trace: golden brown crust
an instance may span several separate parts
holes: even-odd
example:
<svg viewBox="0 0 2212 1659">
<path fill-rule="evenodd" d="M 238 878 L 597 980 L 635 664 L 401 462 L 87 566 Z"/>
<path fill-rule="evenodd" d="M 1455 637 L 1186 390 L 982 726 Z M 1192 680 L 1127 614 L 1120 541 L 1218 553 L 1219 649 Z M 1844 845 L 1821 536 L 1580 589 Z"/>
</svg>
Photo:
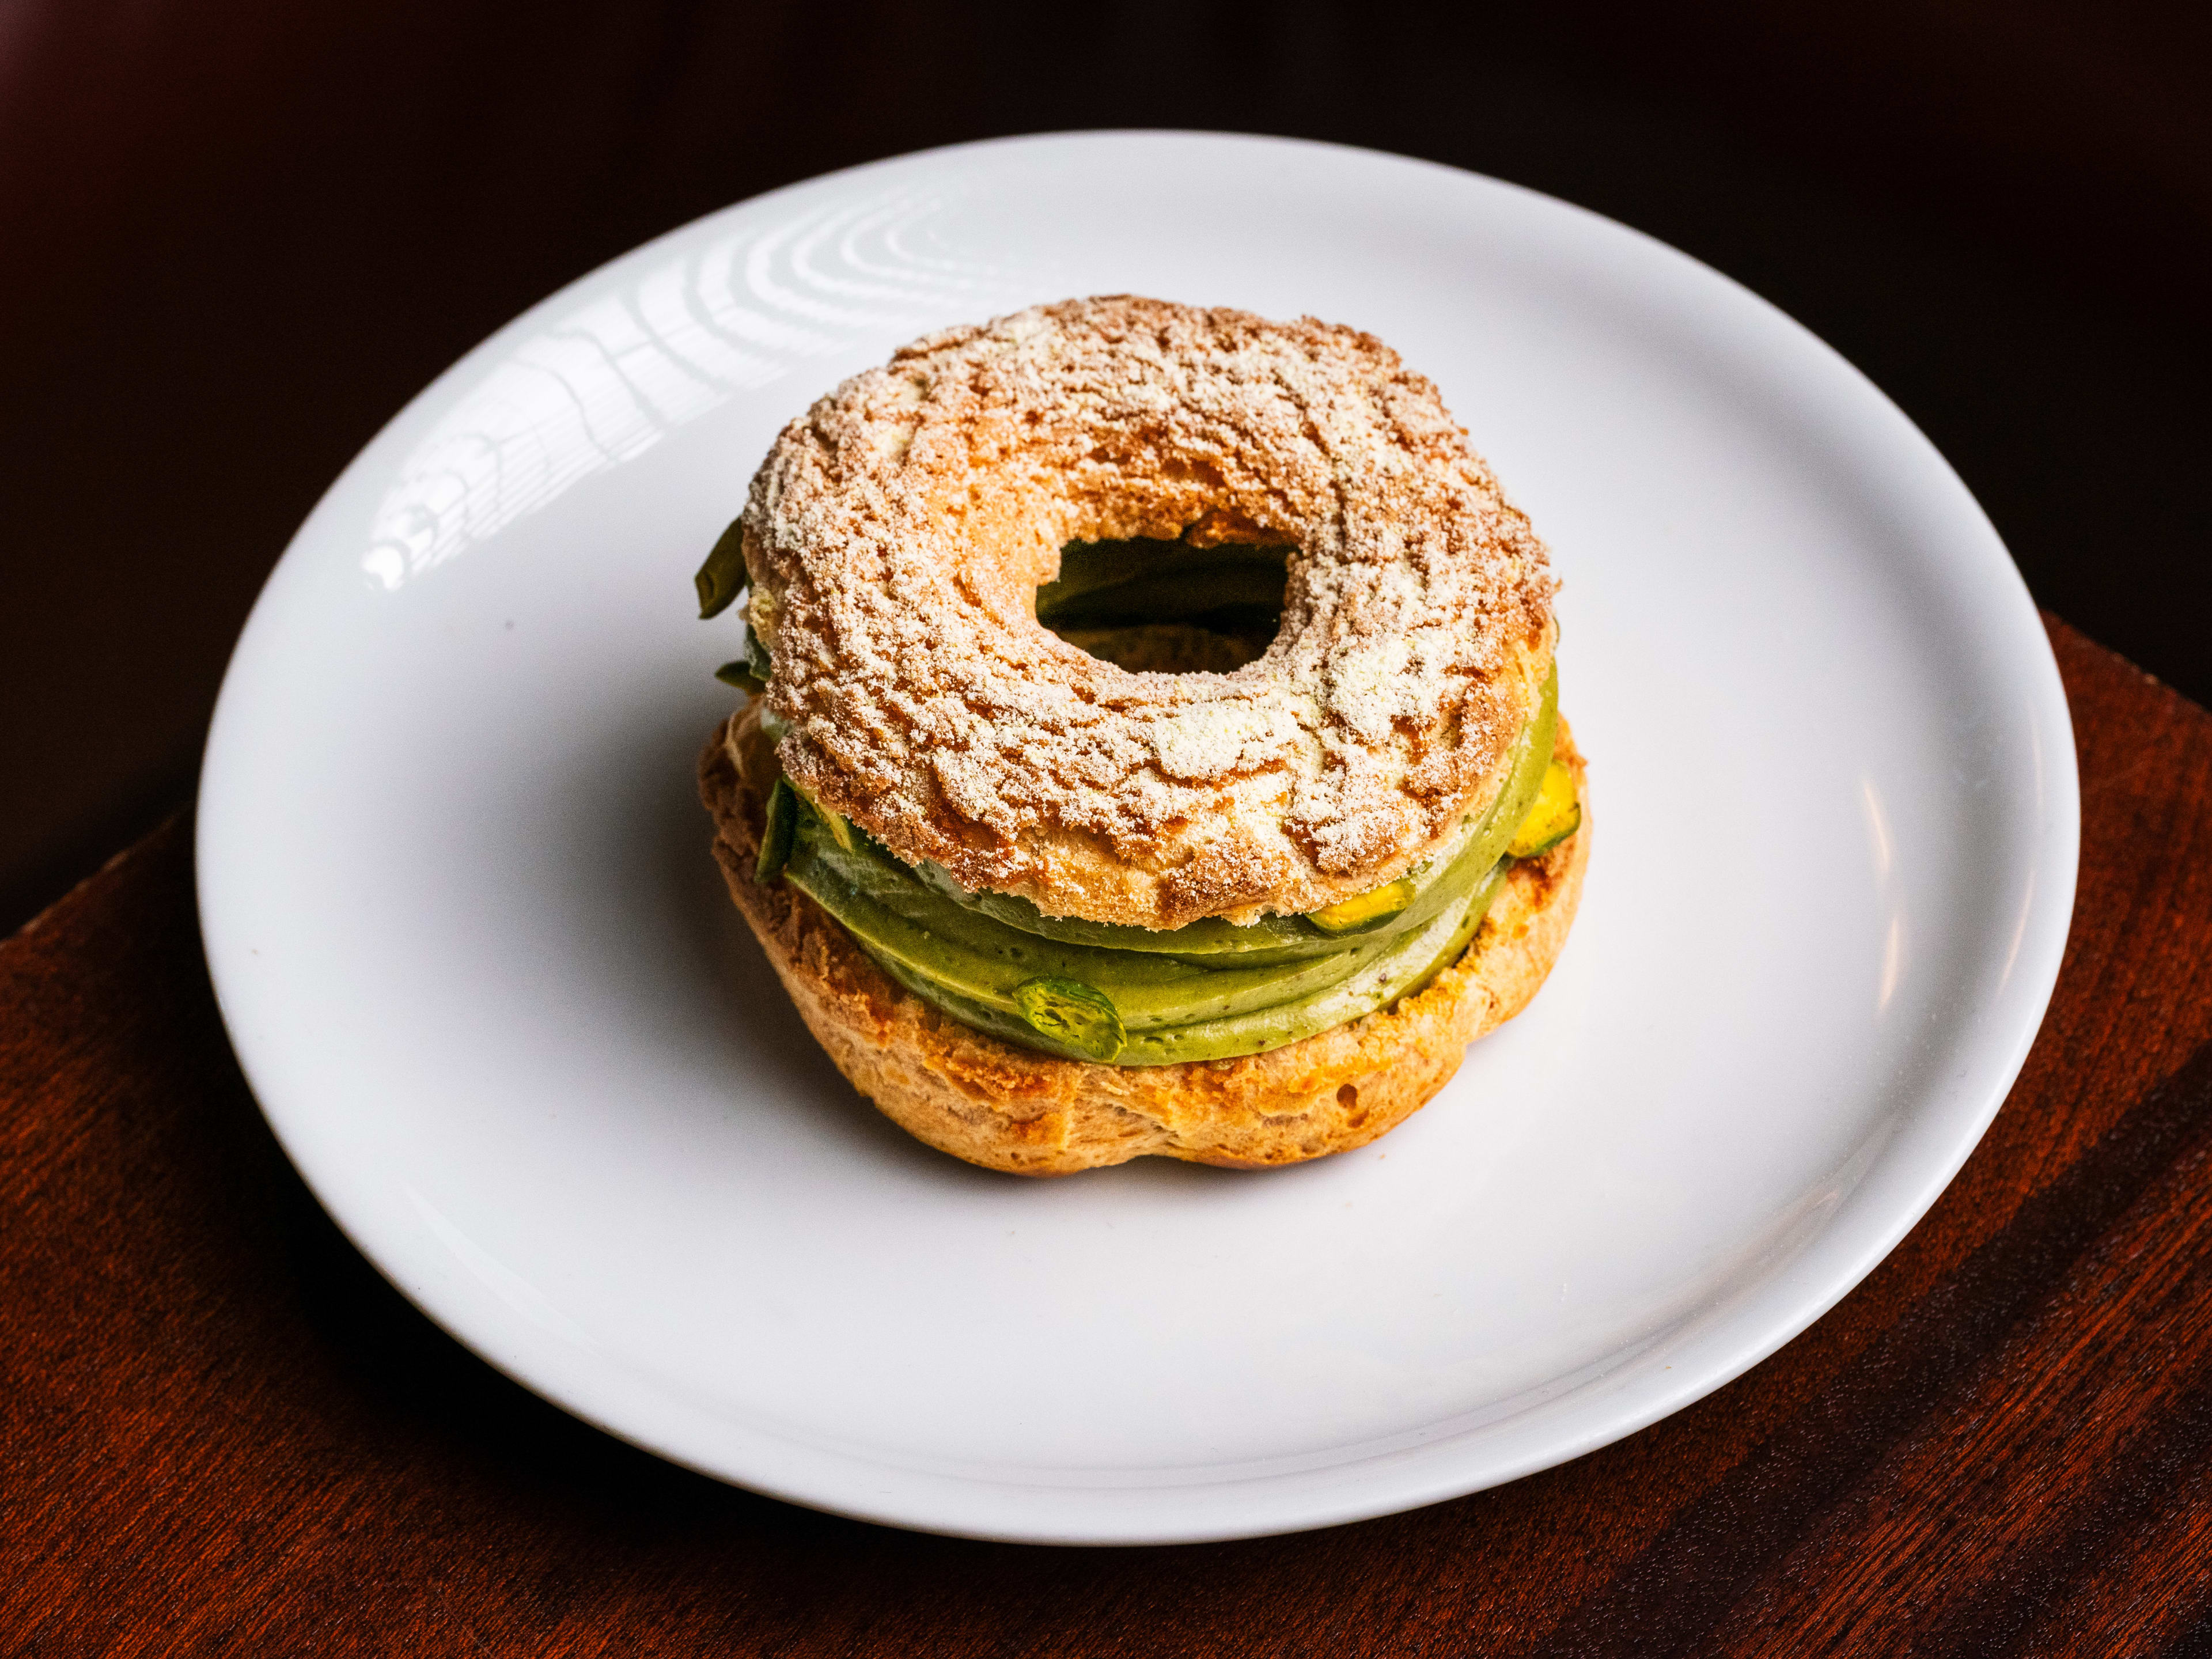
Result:
<svg viewBox="0 0 2212 1659">
<path fill-rule="evenodd" d="M 1122 296 L 1062 302 L 927 337 L 843 385 L 784 428 L 755 478 L 742 523 L 755 625 L 771 646 L 782 764 L 814 798 L 856 821 L 909 863 L 936 860 L 964 888 L 1018 893 L 1050 914 L 1165 930 L 1205 916 L 1304 913 L 1388 881 L 1431 852 L 1502 785 L 1507 749 L 1536 705 L 1553 648 L 1552 582 L 1545 550 L 1425 380 L 1374 337 L 1348 328 Z M 1032 602 L 1066 543 L 1140 537 L 1292 546 L 1281 634 L 1261 659 L 1229 672 L 1139 673 L 1090 656 L 1037 624 Z"/>
<path fill-rule="evenodd" d="M 787 883 L 763 888 L 751 880 L 763 803 L 774 763 L 742 713 L 701 756 L 700 790 L 718 828 L 714 848 L 732 895 L 811 1031 L 847 1078 L 887 1115 L 922 1141 L 975 1164 L 1024 1175 L 1059 1175 L 1150 1155 L 1237 1168 L 1271 1168 L 1358 1147 L 1387 1132 L 1428 1101 L 1457 1071 L 1468 1045 L 1519 1012 L 1534 995 L 1565 944 L 1577 904 L 1592 833 L 1587 809 L 1579 831 L 1545 856 L 1514 866 L 1468 952 L 1423 991 L 1387 1010 L 1257 1056 L 1152 1067 L 1119 1067 L 1067 1060 L 1018 1048 L 954 1021 L 889 980 L 826 913 Z M 1585 769 L 1563 719 L 1555 750 L 1583 783 Z"/>
</svg>

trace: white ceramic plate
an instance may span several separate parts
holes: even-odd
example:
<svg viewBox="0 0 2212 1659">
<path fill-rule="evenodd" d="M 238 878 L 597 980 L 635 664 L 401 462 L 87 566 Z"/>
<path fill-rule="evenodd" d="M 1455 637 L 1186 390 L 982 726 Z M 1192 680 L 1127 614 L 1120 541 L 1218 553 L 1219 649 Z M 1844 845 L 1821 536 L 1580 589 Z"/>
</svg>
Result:
<svg viewBox="0 0 2212 1659">
<path fill-rule="evenodd" d="M 417 1304 L 489 1361 L 587 1419 L 687 1465 L 807 1504 L 913 1527 L 1021 1540 L 1188 1541 L 1314 1527 L 1462 1494 L 1577 1455 L 1693 1401 L 1801 1331 L 1881 1259 L 1956 1171 L 2014 1079 L 2054 982 L 2072 902 L 2079 810 L 2068 709 L 2037 615 L 1994 532 L 1939 454 L 1872 386 L 1801 327 L 1706 268 L 1611 222 L 1481 177 L 1346 149 L 1220 137 L 1139 133 L 1009 141 L 902 158 L 787 189 L 690 225 L 583 278 L 492 337 L 412 402 L 338 478 L 276 567 L 235 653 L 209 744 L 198 823 L 201 912 L 220 1002 L 250 1080 L 289 1155 L 351 1237 Z M 1050 1184 L 988 1175 L 923 1149 L 875 1115 L 817 1053 L 722 894 L 691 781 L 695 752 L 736 697 L 712 679 L 739 625 L 696 621 L 690 580 L 781 422 L 908 337 L 1042 300 L 1118 290 L 1357 323 L 1429 374 L 1551 544 L 1564 582 L 1563 701 L 1592 763 L 1595 857 L 1574 937 L 1544 993 L 1409 1124 L 1361 1153 L 1261 1176 L 1147 1162 Z"/>
</svg>

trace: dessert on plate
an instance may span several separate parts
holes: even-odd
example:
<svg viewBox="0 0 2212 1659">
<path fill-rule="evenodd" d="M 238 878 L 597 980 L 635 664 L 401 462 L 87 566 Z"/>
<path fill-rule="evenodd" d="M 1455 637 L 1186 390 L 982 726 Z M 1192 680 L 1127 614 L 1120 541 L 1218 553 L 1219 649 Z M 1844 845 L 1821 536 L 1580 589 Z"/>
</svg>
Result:
<svg viewBox="0 0 2212 1659">
<path fill-rule="evenodd" d="M 722 672 L 751 696 L 706 746 L 699 776 L 728 888 L 812 1032 L 848 1078 L 894 1121 L 931 1146 L 993 1169 L 1051 1175 L 1152 1155 L 1256 1169 L 1364 1145 L 1425 1103 L 1457 1069 L 1468 1044 L 1525 1006 L 1565 945 L 1589 854 L 1583 763 L 1558 710 L 1553 581 L 1545 550 L 1424 380 L 1373 337 L 1344 327 L 1120 296 L 1063 302 L 927 337 L 839 387 L 784 428 L 696 580 L 705 616 L 743 602 L 744 655 Z"/>
</svg>

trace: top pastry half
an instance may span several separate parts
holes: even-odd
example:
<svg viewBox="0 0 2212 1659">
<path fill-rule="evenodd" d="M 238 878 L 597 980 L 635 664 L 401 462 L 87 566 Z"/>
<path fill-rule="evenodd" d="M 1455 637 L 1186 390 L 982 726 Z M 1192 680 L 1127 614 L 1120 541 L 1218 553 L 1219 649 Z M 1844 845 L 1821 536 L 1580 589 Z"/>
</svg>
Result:
<svg viewBox="0 0 2212 1659">
<path fill-rule="evenodd" d="M 746 616 L 769 659 L 768 712 L 783 770 L 805 793 L 939 880 L 1027 899 L 1046 915 L 1159 930 L 1314 912 L 1395 880 L 1490 807 L 1505 781 L 1516 739 L 1541 705 L 1555 634 L 1547 553 L 1425 379 L 1373 337 L 1346 327 L 1118 296 L 1066 301 L 925 337 L 840 386 L 784 428 L 753 479 L 745 510 L 700 576 L 708 610 L 750 583 Z"/>
</svg>

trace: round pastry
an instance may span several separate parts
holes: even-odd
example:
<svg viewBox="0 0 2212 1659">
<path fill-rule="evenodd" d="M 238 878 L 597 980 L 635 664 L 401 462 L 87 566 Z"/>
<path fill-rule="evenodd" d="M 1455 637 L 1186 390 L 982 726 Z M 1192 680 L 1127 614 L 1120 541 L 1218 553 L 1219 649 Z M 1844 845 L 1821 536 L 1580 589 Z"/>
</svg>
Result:
<svg viewBox="0 0 2212 1659">
<path fill-rule="evenodd" d="M 855 1085 L 921 1139 L 978 1164 L 1048 1174 L 1152 1153 L 1255 1166 L 1295 1161 L 1372 1139 L 1423 1103 L 1455 1070 L 1467 1042 L 1525 1004 L 1565 941 L 1587 854 L 1580 762 L 1557 718 L 1551 580 L 1544 550 L 1424 380 L 1374 338 L 1349 329 L 1124 297 L 1067 302 L 927 337 L 841 386 L 782 432 L 698 581 L 707 616 L 748 590 L 746 657 L 724 672 L 757 695 L 709 747 L 701 773 L 730 888 L 816 1035 Z"/>
</svg>

